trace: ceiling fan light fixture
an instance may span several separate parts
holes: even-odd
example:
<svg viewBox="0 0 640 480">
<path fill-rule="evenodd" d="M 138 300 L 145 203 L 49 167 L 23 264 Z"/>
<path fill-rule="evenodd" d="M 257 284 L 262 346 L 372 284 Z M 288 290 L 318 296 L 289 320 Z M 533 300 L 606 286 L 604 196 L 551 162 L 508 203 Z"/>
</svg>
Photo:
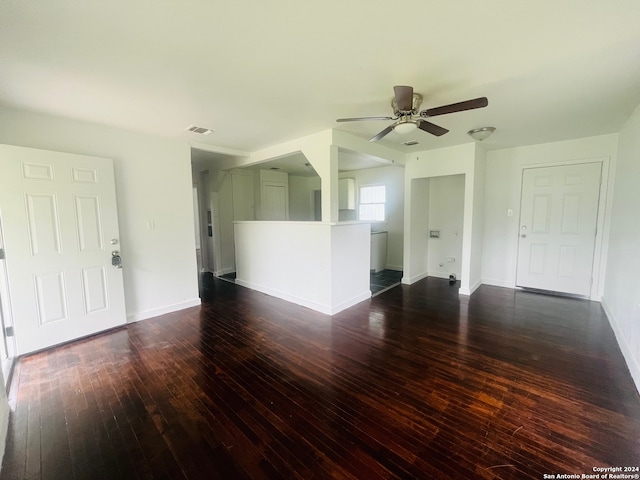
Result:
<svg viewBox="0 0 640 480">
<path fill-rule="evenodd" d="M 409 134 L 414 131 L 417 127 L 417 123 L 412 121 L 406 121 L 404 122 L 399 123 L 394 127 L 394 131 L 401 135 L 405 135 Z"/>
<path fill-rule="evenodd" d="M 492 135 L 496 129 L 495 127 L 482 127 L 474 129 L 468 131 L 467 134 L 477 141 L 482 141 L 486 139 Z"/>
</svg>

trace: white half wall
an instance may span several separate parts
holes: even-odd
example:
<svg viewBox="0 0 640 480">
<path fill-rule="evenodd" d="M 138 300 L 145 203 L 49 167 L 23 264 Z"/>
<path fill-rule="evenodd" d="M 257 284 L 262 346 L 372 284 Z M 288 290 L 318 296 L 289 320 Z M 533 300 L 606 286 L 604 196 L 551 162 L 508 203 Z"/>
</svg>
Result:
<svg viewBox="0 0 640 480">
<path fill-rule="evenodd" d="M 639 106 L 620 132 L 619 137 L 615 178 L 615 189 L 613 198 L 606 278 L 602 302 L 639 393 L 640 391 L 640 282 L 638 278 L 640 270 L 640 222 L 638 218 L 638 208 L 640 204 L 640 114 Z"/>
<path fill-rule="evenodd" d="M 199 304 L 197 269 L 195 249 L 190 147 L 182 141 L 157 137 L 56 117 L 0 107 L 0 143 L 109 158 L 113 159 L 117 197 L 127 316 L 129 320 L 137 320 Z"/>
<path fill-rule="evenodd" d="M 257 222 L 235 222 L 236 262 L 236 283 L 243 286 L 331 315 L 371 297 L 369 281 L 370 224 L 354 223 L 305 222 Z"/>
</svg>

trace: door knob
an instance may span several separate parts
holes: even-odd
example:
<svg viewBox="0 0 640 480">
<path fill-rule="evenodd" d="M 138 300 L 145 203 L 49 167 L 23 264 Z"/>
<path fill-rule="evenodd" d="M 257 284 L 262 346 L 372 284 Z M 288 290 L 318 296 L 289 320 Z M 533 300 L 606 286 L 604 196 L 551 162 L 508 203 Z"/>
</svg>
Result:
<svg viewBox="0 0 640 480">
<path fill-rule="evenodd" d="M 119 256 L 119 251 L 115 250 L 113 251 L 112 252 L 112 260 L 111 262 L 114 267 L 119 269 L 122 268 L 122 260 L 120 254 Z"/>
<path fill-rule="evenodd" d="M 525 238 L 528 236 L 526 234 L 522 234 L 521 237 L 521 238 Z"/>
</svg>

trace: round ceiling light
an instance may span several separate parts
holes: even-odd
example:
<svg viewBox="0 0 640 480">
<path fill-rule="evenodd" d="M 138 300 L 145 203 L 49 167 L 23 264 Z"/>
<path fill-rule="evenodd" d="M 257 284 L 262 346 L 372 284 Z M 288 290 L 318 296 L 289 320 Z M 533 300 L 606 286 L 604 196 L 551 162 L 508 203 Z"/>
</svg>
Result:
<svg viewBox="0 0 640 480">
<path fill-rule="evenodd" d="M 482 141 L 486 139 L 493 134 L 496 129 L 495 127 L 483 127 L 470 130 L 466 133 L 474 139 L 478 141 Z"/>
<path fill-rule="evenodd" d="M 406 121 L 398 124 L 394 127 L 394 131 L 401 135 L 405 135 L 410 133 L 414 131 L 417 127 L 417 123 L 412 121 Z"/>
</svg>

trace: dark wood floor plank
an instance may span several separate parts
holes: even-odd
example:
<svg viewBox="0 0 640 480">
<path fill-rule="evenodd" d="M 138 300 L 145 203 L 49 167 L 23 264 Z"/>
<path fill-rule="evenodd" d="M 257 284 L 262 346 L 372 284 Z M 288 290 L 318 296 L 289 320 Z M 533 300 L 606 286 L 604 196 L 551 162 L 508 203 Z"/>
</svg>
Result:
<svg viewBox="0 0 640 480">
<path fill-rule="evenodd" d="M 637 465 L 640 460 L 640 401 L 606 317 L 597 303 L 483 286 L 470 297 L 458 297 L 456 287 L 437 279 L 426 279 L 411 286 L 396 287 L 331 317 L 228 283 L 207 278 L 203 285 L 203 306 L 169 314 L 19 359 L 9 394 L 12 410 L 1 479 L 164 479 L 313 479 L 339 478 L 348 479 L 540 479 L 546 473 L 591 473 L 593 466 Z"/>
</svg>

